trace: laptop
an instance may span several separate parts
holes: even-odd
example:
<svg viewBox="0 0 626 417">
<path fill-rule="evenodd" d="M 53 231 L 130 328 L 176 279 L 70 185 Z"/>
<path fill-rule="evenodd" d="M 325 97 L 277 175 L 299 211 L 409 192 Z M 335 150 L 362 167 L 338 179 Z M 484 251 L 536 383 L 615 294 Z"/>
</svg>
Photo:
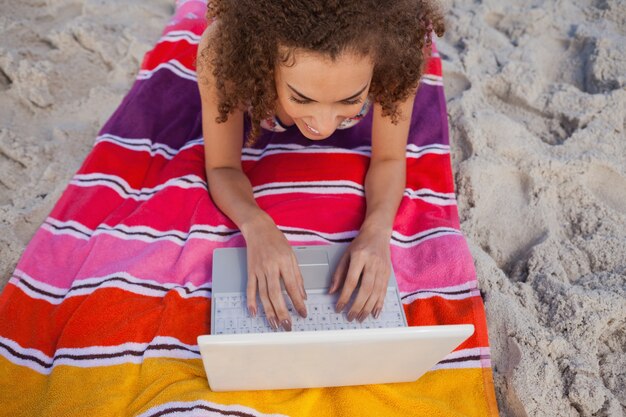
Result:
<svg viewBox="0 0 626 417">
<path fill-rule="evenodd" d="M 473 325 L 408 326 L 394 272 L 390 276 L 384 308 L 376 320 L 371 316 L 361 323 L 356 320 L 347 322 L 349 306 L 340 314 L 335 313 L 335 306 L 341 290 L 332 295 L 327 294 L 335 267 L 349 244 L 333 244 L 324 246 L 297 246 L 293 248 L 303 277 L 307 296 L 307 319 L 298 315 L 284 289 L 283 294 L 292 318 L 292 331 L 273 330 L 267 322 L 259 299 L 257 318 L 250 317 L 246 307 L 247 263 L 246 248 L 222 248 L 214 250 L 211 321 L 211 334 L 198 336 L 198 343 L 211 391 L 236 391 L 307 388 L 405 382 L 415 381 L 475 332 Z"/>
</svg>

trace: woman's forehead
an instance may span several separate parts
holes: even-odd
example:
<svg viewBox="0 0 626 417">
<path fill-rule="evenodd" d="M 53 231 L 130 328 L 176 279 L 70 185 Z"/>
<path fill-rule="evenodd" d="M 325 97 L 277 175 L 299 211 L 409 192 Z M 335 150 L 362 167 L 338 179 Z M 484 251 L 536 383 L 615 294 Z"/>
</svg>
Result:
<svg viewBox="0 0 626 417">
<path fill-rule="evenodd" d="M 347 52 L 341 54 L 334 59 L 319 53 L 309 51 L 295 50 L 287 63 L 276 63 L 276 78 L 278 83 L 285 84 L 278 87 L 294 89 L 305 96 L 320 102 L 342 100 L 355 94 L 370 82 L 373 72 L 374 65 L 370 57 Z"/>
</svg>

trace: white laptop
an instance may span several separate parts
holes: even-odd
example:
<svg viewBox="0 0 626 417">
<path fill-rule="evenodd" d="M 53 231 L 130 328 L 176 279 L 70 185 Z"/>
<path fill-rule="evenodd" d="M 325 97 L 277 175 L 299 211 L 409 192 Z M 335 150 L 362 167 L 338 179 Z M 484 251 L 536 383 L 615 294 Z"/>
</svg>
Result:
<svg viewBox="0 0 626 417">
<path fill-rule="evenodd" d="M 332 275 L 348 244 L 335 244 L 324 246 L 301 246 L 293 248 L 303 276 L 307 295 L 307 318 L 302 318 L 295 311 L 287 294 L 283 293 L 292 318 L 292 332 L 272 330 L 264 315 L 262 305 L 258 299 L 257 318 L 250 317 L 246 307 L 247 264 L 245 248 L 224 248 L 214 250 L 213 266 L 211 334 L 197 337 L 210 388 L 214 391 L 231 391 L 306 388 L 415 381 L 475 332 L 473 324 L 408 327 L 393 270 L 390 278 L 384 307 L 378 318 L 369 317 L 362 322 L 355 320 L 349 322 L 346 317 L 350 304 L 339 314 L 335 313 L 335 306 L 341 290 L 332 295 L 327 294 Z"/>
</svg>

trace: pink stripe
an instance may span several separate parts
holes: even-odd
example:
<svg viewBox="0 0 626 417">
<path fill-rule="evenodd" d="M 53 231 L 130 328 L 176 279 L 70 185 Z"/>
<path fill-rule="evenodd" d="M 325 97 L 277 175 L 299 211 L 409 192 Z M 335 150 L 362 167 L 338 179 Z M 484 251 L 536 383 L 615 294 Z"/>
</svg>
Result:
<svg viewBox="0 0 626 417">
<path fill-rule="evenodd" d="M 205 2 L 201 1 L 188 1 L 177 7 L 174 14 L 170 19 L 163 31 L 163 35 L 175 30 L 189 30 L 199 35 L 201 34 L 206 26 L 205 16 L 207 9 Z"/>
<path fill-rule="evenodd" d="M 200 188 L 184 189 L 172 186 L 159 191 L 148 200 L 138 202 L 129 198 L 125 199 L 106 186 L 79 187 L 71 184 L 63 194 L 49 216 L 62 222 L 75 221 L 90 229 L 94 229 L 101 225 L 147 226 L 161 231 L 170 230 L 186 232 L 194 225 L 223 225 L 229 228 L 236 227 L 212 202 L 207 191 Z M 292 189 L 287 189 L 281 194 L 258 197 L 256 202 L 280 225 L 286 227 L 296 227 L 330 233 L 357 230 L 362 222 L 365 214 L 365 198 L 359 195 L 347 194 L 301 194 Z M 440 227 L 460 228 L 456 206 L 437 206 L 418 199 L 402 198 L 393 229 L 408 236 L 433 228 Z M 77 201 L 97 201 L 99 204 L 78 205 Z M 311 213 L 304 217 L 302 213 Z"/>
<path fill-rule="evenodd" d="M 87 241 L 67 235 L 54 235 L 41 227 L 31 241 L 17 267 L 35 280 L 61 288 L 70 288 L 74 280 L 104 276 L 121 272 L 126 272 L 138 278 L 164 283 L 201 285 L 211 281 L 212 256 L 213 250 L 219 247 L 229 247 L 246 246 L 242 236 L 238 234 L 226 243 L 200 239 L 191 239 L 183 246 L 167 241 L 158 241 L 150 243 L 134 240 L 122 240 L 111 235 L 101 234 Z M 451 235 L 434 238 L 410 248 L 391 247 L 392 259 L 401 291 L 408 292 L 423 289 L 458 285 L 475 279 L 472 261 L 462 236 Z M 291 244 L 312 244 L 301 241 L 292 241 Z"/>
<path fill-rule="evenodd" d="M 416 246 L 409 248 L 403 248 L 395 246 L 391 247 L 392 262 L 400 291 L 409 292 L 426 289 L 431 289 L 459 285 L 476 279 L 473 261 L 466 243 L 463 237 L 459 235 L 446 235 L 424 241 Z"/>
<path fill-rule="evenodd" d="M 158 241 L 150 243 L 134 240 L 122 240 L 111 235 L 101 234 L 87 241 L 67 235 L 54 235 L 41 227 L 31 241 L 17 267 L 35 280 L 61 288 L 70 288 L 74 280 L 98 277 L 121 272 L 126 272 L 138 278 L 164 283 L 183 284 L 190 283 L 197 286 L 207 283 L 211 278 L 212 255 L 215 248 L 229 246 L 244 246 L 243 238 L 239 234 L 227 243 L 196 239 L 190 240 L 183 246 L 167 241 Z"/>
</svg>

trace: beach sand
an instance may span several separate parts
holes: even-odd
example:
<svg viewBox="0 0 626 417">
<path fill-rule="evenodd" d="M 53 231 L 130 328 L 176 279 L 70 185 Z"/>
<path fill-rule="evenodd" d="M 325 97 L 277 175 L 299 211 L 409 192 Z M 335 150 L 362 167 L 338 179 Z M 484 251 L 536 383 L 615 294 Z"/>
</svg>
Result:
<svg viewBox="0 0 626 417">
<path fill-rule="evenodd" d="M 452 155 L 462 227 L 472 251 L 486 305 L 498 402 L 502 416 L 626 416 L 626 2 L 619 0 L 529 1 L 447 1 L 447 35 L 437 43 L 442 54 L 452 143 Z M 133 82 L 144 53 L 152 47 L 172 12 L 173 0 L 142 1 L 0 0 L 0 264 L 0 289 L 8 280 L 24 248 L 90 150 L 99 129 L 117 107 Z"/>
</svg>

